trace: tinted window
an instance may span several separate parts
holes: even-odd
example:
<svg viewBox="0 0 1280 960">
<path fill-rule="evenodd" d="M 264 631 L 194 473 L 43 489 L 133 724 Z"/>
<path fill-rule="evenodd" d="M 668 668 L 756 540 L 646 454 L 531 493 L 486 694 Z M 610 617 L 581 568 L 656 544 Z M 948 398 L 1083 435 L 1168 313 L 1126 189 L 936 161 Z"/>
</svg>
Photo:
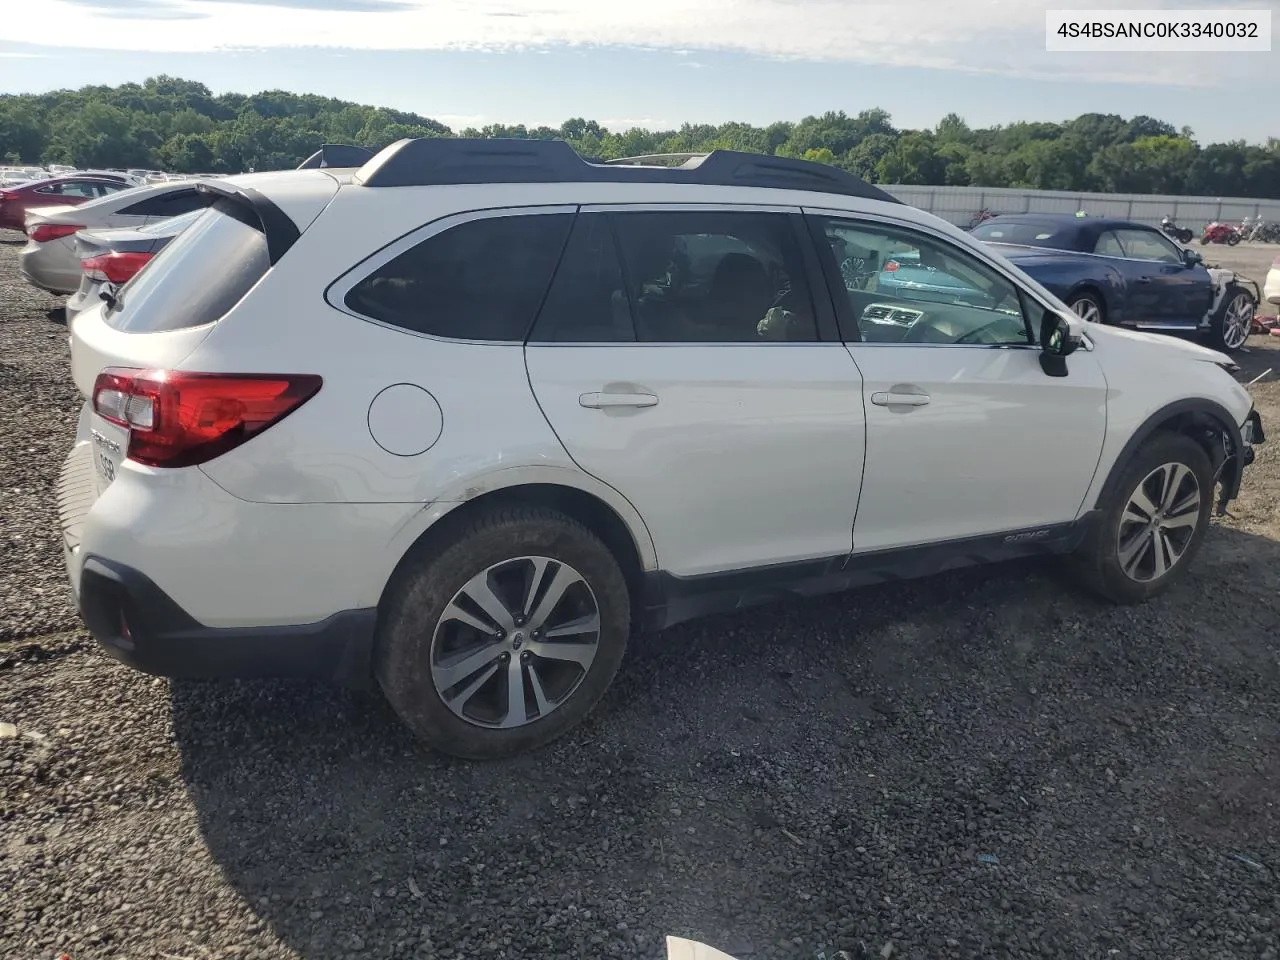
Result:
<svg viewBox="0 0 1280 960">
<path fill-rule="evenodd" d="M 639 340 L 649 342 L 715 342 L 812 341 L 817 339 L 812 298 L 805 279 L 799 245 L 788 214 L 712 212 L 623 213 L 612 215 L 620 243 Z"/>
<path fill-rule="evenodd" d="M 1133 229 L 1121 229 L 1116 232 L 1128 258 L 1176 263 L 1182 263 L 1182 256 L 1174 245 L 1158 232 Z"/>
<path fill-rule="evenodd" d="M 472 220 L 435 234 L 392 259 L 351 288 L 344 299 L 348 308 L 362 315 L 415 332 L 448 338 L 523 342 L 544 297 L 573 220 L 573 214 L 528 214 Z"/>
<path fill-rule="evenodd" d="M 270 267 L 266 239 L 259 229 L 247 222 L 241 207 L 223 199 L 164 247 L 154 259 L 118 292 L 117 306 L 104 313 L 107 324 L 129 332 L 149 332 L 193 327 L 219 320 L 258 282 Z"/>
<path fill-rule="evenodd" d="M 88 182 L 73 181 L 51 185 L 45 188 L 41 188 L 38 192 L 70 197 L 81 197 L 92 198 L 100 195 L 95 190 L 95 184 Z"/>
<path fill-rule="evenodd" d="M 530 338 L 534 342 L 568 342 L 591 343 L 635 341 L 635 333 L 627 294 L 615 244 L 608 220 L 604 214 L 583 214 L 578 217 Z"/>
<path fill-rule="evenodd" d="M 147 198 L 122 208 L 119 212 L 126 215 L 168 217 L 190 212 L 207 206 L 214 200 L 214 195 L 201 193 L 193 189 L 175 191 Z"/>
<path fill-rule="evenodd" d="M 868 342 L 998 345 L 1024 345 L 1033 342 L 1017 288 L 1011 281 L 969 253 L 944 240 L 905 229 L 874 223 L 819 218 L 815 221 L 825 239 L 824 259 L 843 288 L 858 339 Z M 853 339 L 854 331 L 845 331 Z"/>
</svg>

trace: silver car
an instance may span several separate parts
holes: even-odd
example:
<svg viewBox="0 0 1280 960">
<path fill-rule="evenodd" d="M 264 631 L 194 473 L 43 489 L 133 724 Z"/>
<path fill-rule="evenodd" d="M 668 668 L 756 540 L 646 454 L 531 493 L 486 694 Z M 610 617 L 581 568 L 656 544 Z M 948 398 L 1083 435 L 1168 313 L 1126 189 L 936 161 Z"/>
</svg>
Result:
<svg viewBox="0 0 1280 960">
<path fill-rule="evenodd" d="M 152 186 L 127 189 L 78 206 L 41 208 L 29 211 L 25 222 L 28 242 L 19 255 L 20 272 L 31 284 L 55 294 L 72 294 L 79 288 L 81 277 L 80 259 L 75 248 L 74 237 L 80 230 L 129 227 L 140 228 L 195 210 L 201 210 L 214 201 L 215 195 L 197 191 L 193 185 L 186 183 L 165 183 Z"/>
<path fill-rule="evenodd" d="M 173 239 L 204 213 L 202 208 L 140 228 L 123 228 L 82 231 L 75 236 L 76 253 L 81 267 L 80 288 L 68 298 L 65 307 L 67 323 L 82 311 L 93 306 L 105 295 L 114 296 L 114 290 L 126 283 Z"/>
</svg>

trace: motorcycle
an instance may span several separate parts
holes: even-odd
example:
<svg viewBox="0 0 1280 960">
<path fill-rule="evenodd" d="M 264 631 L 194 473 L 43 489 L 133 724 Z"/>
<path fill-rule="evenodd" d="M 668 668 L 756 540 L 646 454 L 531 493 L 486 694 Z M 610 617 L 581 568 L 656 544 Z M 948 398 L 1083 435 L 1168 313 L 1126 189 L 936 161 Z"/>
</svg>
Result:
<svg viewBox="0 0 1280 960">
<path fill-rule="evenodd" d="M 1280 224 L 1266 221 L 1259 215 L 1256 219 L 1249 223 L 1244 232 L 1244 240 L 1255 242 L 1277 242 L 1280 238 Z"/>
<path fill-rule="evenodd" d="M 1173 219 L 1166 216 L 1161 220 L 1161 227 L 1162 231 L 1171 237 L 1182 243 L 1188 243 L 1193 239 L 1194 235 L 1193 231 L 1187 228 L 1179 227 Z"/>
<path fill-rule="evenodd" d="M 1242 235 L 1240 228 L 1233 224 L 1216 221 L 1206 225 L 1200 239 L 1200 244 L 1205 245 L 1212 243 L 1221 243 L 1234 246 L 1240 242 Z"/>
<path fill-rule="evenodd" d="M 984 208 L 973 216 L 970 221 L 967 229 L 971 230 L 981 223 L 993 218 L 996 215 L 989 211 L 989 209 Z"/>
</svg>

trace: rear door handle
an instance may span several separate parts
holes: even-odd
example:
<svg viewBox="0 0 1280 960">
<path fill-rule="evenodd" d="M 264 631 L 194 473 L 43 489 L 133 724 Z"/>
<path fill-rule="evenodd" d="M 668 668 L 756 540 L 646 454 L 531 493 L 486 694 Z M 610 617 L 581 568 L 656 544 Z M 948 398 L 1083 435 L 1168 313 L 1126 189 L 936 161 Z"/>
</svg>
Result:
<svg viewBox="0 0 1280 960">
<path fill-rule="evenodd" d="M 931 399 L 930 395 L 914 393 L 876 392 L 871 395 L 872 403 L 880 406 L 891 406 L 895 405 L 912 406 L 920 406 L 927 405 Z"/>
<path fill-rule="evenodd" d="M 656 395 L 644 393 L 619 393 L 593 392 L 580 395 L 579 402 L 582 407 L 592 409 L 600 409 L 620 407 L 650 407 L 658 404 L 658 399 Z"/>
</svg>

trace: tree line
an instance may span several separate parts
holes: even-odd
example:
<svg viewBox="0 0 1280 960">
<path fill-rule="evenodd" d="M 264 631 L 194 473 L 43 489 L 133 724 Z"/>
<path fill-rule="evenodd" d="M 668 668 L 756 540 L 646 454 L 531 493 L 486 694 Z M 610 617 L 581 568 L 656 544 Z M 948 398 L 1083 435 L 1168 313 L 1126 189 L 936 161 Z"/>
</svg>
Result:
<svg viewBox="0 0 1280 960">
<path fill-rule="evenodd" d="M 272 90 L 250 95 L 229 93 L 216 96 L 203 84 L 165 75 L 134 83 L 0 97 L 0 163 L 63 163 L 90 168 L 155 168 L 175 172 L 229 173 L 293 167 L 324 142 L 351 143 L 377 148 L 403 137 L 466 136 L 565 139 L 585 156 L 604 158 L 728 149 L 817 160 L 881 183 L 1002 187 L 1059 190 L 1280 198 L 1280 137 L 1259 145 L 1238 141 L 1200 145 L 1190 131 L 1150 117 L 1090 113 L 1062 123 L 1021 122 L 976 129 L 952 113 L 931 129 L 899 129 L 885 109 L 869 108 L 852 115 L 837 111 L 759 127 L 744 123 L 686 124 L 677 130 L 607 130 L 594 120 L 570 119 L 557 128 L 495 125 L 455 132 L 438 121 L 414 113 L 363 105 L 326 97 Z"/>
</svg>

